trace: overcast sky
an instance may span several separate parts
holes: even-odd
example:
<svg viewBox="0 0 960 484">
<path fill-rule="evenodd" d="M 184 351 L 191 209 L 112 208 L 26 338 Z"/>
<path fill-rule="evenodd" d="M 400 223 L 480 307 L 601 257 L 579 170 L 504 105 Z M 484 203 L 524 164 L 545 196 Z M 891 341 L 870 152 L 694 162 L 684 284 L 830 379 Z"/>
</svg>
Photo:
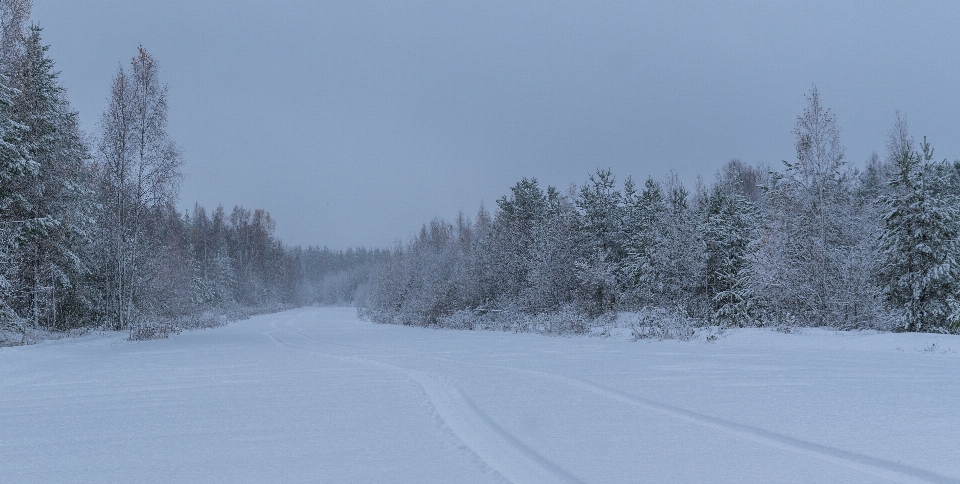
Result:
<svg viewBox="0 0 960 484">
<path fill-rule="evenodd" d="M 472 216 L 482 200 L 489 209 L 524 175 L 560 187 L 582 182 L 599 167 L 612 169 L 619 179 L 661 177 L 674 169 L 686 184 L 700 174 L 709 179 L 730 158 L 777 164 L 794 157 L 792 129 L 805 104 L 804 95 L 815 83 L 825 104 L 836 114 L 849 161 L 861 165 L 873 151 L 883 153 L 886 134 L 898 109 L 906 115 L 914 136 L 928 136 L 940 158 L 960 158 L 960 2 L 597 2 L 399 1 L 371 2 L 163 0 L 35 0 L 33 18 L 44 30 L 44 37 L 87 132 L 95 135 L 113 74 L 143 45 L 159 62 L 162 81 L 169 85 L 170 131 L 184 151 L 186 177 L 181 192 L 181 207 L 225 205 L 267 209 L 277 220 L 277 234 L 288 244 L 383 247 L 407 238 L 433 217 L 453 218 L 461 208 Z"/>
</svg>

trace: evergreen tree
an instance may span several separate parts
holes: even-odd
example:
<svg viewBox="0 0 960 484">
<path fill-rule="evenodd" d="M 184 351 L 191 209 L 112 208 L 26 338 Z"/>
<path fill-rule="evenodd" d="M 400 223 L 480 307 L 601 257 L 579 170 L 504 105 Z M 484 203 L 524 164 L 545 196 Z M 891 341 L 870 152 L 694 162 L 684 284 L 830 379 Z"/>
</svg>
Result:
<svg viewBox="0 0 960 484">
<path fill-rule="evenodd" d="M 73 111 L 58 80 L 52 61 L 47 55 L 48 46 L 42 44 L 40 27 L 33 26 L 26 42 L 25 55 L 17 78 L 19 91 L 15 104 L 14 114 L 18 122 L 26 127 L 23 140 L 37 169 L 19 186 L 23 202 L 21 218 L 26 221 L 18 253 L 20 264 L 17 285 L 21 288 L 16 299 L 22 315 L 28 315 L 35 326 L 54 327 L 69 327 L 94 316 L 95 295 L 85 283 L 90 267 L 90 233 L 94 208 L 87 164 L 88 154 L 78 126 L 77 114 Z"/>
<path fill-rule="evenodd" d="M 575 193 L 573 189 L 562 195 L 552 187 L 548 187 L 547 194 L 548 208 L 541 221 L 536 227 L 531 254 L 530 271 L 527 276 L 527 286 L 522 294 L 520 306 L 527 311 L 538 314 L 558 311 L 580 299 L 578 292 L 579 287 L 577 262 L 584 257 L 581 242 L 580 219 L 575 206 Z"/>
<path fill-rule="evenodd" d="M 19 261 L 17 257 L 26 221 L 20 218 L 26 211 L 26 203 L 21 189 L 37 171 L 37 163 L 30 158 L 23 139 L 25 127 L 13 119 L 13 99 L 18 93 L 14 88 L 10 87 L 8 79 L 0 73 L 0 330 L 11 330 L 22 334 L 23 320 L 13 306 L 14 297 L 18 288 L 16 284 Z"/>
<path fill-rule="evenodd" d="M 743 195 L 731 190 L 726 190 L 718 183 L 708 194 L 701 210 L 702 214 L 701 232 L 704 242 L 704 265 L 706 297 L 712 302 L 715 317 L 723 318 L 735 314 L 734 307 L 744 301 L 746 295 L 736 292 L 743 285 L 738 283 L 748 265 L 748 249 L 753 233 L 756 215 L 754 207 Z"/>
<path fill-rule="evenodd" d="M 624 223 L 624 227 L 630 227 L 630 236 L 626 243 L 626 255 L 622 270 L 626 288 L 633 302 L 637 304 L 645 305 L 658 303 L 659 283 L 657 277 L 662 238 L 666 230 L 664 225 L 667 211 L 667 204 L 661 184 L 652 178 L 648 178 L 640 195 L 628 198 Z"/>
<path fill-rule="evenodd" d="M 946 328 L 957 329 L 960 313 L 960 303 L 956 300 L 960 285 L 960 268 L 957 264 L 960 213 L 957 206 L 959 200 L 947 188 L 945 162 L 933 162 L 933 150 L 925 138 L 918 151 L 913 149 L 913 141 L 907 133 L 906 122 L 899 117 L 888 146 L 891 160 L 896 169 L 895 175 L 889 182 L 891 192 L 880 199 L 887 211 L 883 218 L 883 229 L 879 238 L 880 252 L 883 262 L 879 273 L 886 299 L 895 307 L 903 311 L 902 329 L 909 331 L 922 331 Z"/>
<path fill-rule="evenodd" d="M 540 188 L 536 179 L 524 178 L 511 189 L 511 197 L 503 197 L 497 200 L 498 209 L 492 229 L 493 238 L 487 249 L 491 251 L 492 272 L 491 287 L 489 291 L 493 294 L 495 303 L 500 304 L 510 300 L 515 302 L 528 286 L 538 231 L 549 217 L 550 211 L 559 205 L 559 193 L 551 186 L 546 193 Z"/>
<path fill-rule="evenodd" d="M 579 225 L 578 229 L 583 256 L 577 262 L 577 276 L 585 288 L 594 311 L 598 313 L 616 307 L 621 290 L 618 278 L 626 253 L 623 237 L 624 214 L 623 196 L 615 187 L 615 178 L 609 170 L 598 170 L 595 176 L 591 175 L 587 183 L 582 186 L 575 203 L 579 211 Z M 628 180 L 627 190 L 633 191 L 632 182 Z"/>
<path fill-rule="evenodd" d="M 689 203 L 689 193 L 679 181 L 674 173 L 667 180 L 668 205 L 661 226 L 664 231 L 657 245 L 655 258 L 656 264 L 655 271 L 661 305 L 681 307 L 688 311 L 699 311 L 697 298 L 701 295 L 704 284 L 703 277 L 703 244 L 695 214 Z"/>
<path fill-rule="evenodd" d="M 19 95 L 15 81 L 16 70 L 23 58 L 24 27 L 30 12 L 30 0 L 0 0 L 0 340 L 5 339 L 3 332 L 12 331 L 19 334 L 22 343 L 24 319 L 16 312 L 15 297 L 19 288 L 16 282 L 20 264 L 18 254 L 21 238 L 29 221 L 23 219 L 27 203 L 23 196 L 23 188 L 37 171 L 37 164 L 31 158 L 24 139 L 27 127 L 15 120 L 15 101 Z"/>
</svg>

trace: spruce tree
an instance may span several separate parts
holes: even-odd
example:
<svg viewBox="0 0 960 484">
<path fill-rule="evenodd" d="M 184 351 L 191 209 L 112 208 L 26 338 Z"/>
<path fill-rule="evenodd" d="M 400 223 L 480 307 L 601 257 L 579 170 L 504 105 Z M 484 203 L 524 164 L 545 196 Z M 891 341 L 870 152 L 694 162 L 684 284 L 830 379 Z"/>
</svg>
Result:
<svg viewBox="0 0 960 484">
<path fill-rule="evenodd" d="M 593 310 L 600 313 L 617 305 L 619 292 L 618 275 L 625 255 L 623 222 L 623 196 L 615 187 L 615 178 L 609 170 L 598 170 L 580 190 L 576 202 L 578 210 L 578 229 L 583 256 L 577 261 L 577 277 L 584 287 Z M 627 190 L 632 191 L 632 182 L 627 181 Z"/>
<path fill-rule="evenodd" d="M 85 290 L 85 279 L 89 270 L 90 232 L 94 206 L 86 162 L 88 155 L 78 125 L 77 115 L 72 109 L 59 82 L 52 60 L 46 55 L 49 47 L 42 44 L 40 27 L 33 26 L 26 41 L 25 52 L 17 80 L 19 90 L 13 115 L 26 129 L 22 138 L 37 169 L 20 186 L 23 203 L 21 218 L 25 221 L 18 254 L 20 261 L 18 305 L 22 314 L 29 317 L 35 326 L 64 327 L 92 317 L 94 295 Z"/>
<path fill-rule="evenodd" d="M 13 119 L 13 100 L 18 93 L 14 88 L 10 87 L 8 79 L 0 73 L 0 332 L 13 331 L 22 334 L 23 320 L 15 310 L 12 303 L 17 290 L 16 277 L 19 262 L 17 255 L 24 230 L 25 221 L 20 218 L 26 203 L 20 188 L 37 172 L 37 164 L 30 158 L 23 139 L 25 127 Z"/>
<path fill-rule="evenodd" d="M 707 298 L 712 302 L 715 318 L 730 320 L 738 312 L 735 308 L 747 297 L 739 291 L 743 286 L 739 281 L 747 268 L 749 246 L 754 228 L 755 208 L 745 197 L 736 192 L 725 190 L 717 184 L 707 196 L 701 211 L 702 215 L 701 232 L 704 242 L 704 256 L 705 290 Z M 743 322 L 725 321 L 727 323 L 741 324 Z"/>
<path fill-rule="evenodd" d="M 919 151 L 913 149 L 913 141 L 907 134 L 906 123 L 900 118 L 891 134 L 890 157 L 897 174 L 889 181 L 890 191 L 880 199 L 886 210 L 879 242 L 880 254 L 883 261 L 879 274 L 885 296 L 890 304 L 903 311 L 902 329 L 909 331 L 921 331 L 943 329 L 957 329 L 960 306 L 956 298 L 960 287 L 960 268 L 957 261 L 960 214 L 957 207 L 958 200 L 947 188 L 945 162 L 933 162 L 933 150 L 925 137 Z"/>
<path fill-rule="evenodd" d="M 656 304 L 655 297 L 659 292 L 660 283 L 657 279 L 658 258 L 665 231 L 664 223 L 668 207 L 661 184 L 652 178 L 648 178 L 641 193 L 627 205 L 624 225 L 634 227 L 630 237 L 626 242 L 626 256 L 622 271 L 632 297 L 635 302 L 641 304 Z"/>
</svg>

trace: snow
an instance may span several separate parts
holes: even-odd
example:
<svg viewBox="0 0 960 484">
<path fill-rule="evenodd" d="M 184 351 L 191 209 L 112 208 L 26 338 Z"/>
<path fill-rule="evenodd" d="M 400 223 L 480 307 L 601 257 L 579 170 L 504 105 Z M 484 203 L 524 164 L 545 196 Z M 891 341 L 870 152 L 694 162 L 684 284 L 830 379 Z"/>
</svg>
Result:
<svg viewBox="0 0 960 484">
<path fill-rule="evenodd" d="M 385 483 L 584 482 L 960 482 L 960 336 L 807 330 L 789 334 L 759 329 L 728 331 L 715 341 L 629 341 L 625 339 L 423 329 L 361 322 L 352 308 L 303 308 L 155 341 L 129 342 L 122 333 L 96 334 L 0 350 L 0 482 L 381 482 Z"/>
</svg>

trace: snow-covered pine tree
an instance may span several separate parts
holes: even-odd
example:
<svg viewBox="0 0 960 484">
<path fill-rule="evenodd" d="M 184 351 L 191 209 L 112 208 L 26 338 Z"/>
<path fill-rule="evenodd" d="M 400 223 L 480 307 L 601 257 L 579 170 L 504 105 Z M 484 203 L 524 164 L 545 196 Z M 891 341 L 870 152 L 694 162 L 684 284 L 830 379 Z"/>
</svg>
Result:
<svg viewBox="0 0 960 484">
<path fill-rule="evenodd" d="M 633 302 L 640 305 L 681 306 L 686 310 L 700 284 L 702 247 L 697 232 L 697 222 L 689 204 L 689 194 L 674 175 L 667 179 L 666 191 L 662 184 L 650 178 L 646 182 L 640 196 L 628 196 L 624 211 L 624 228 L 629 230 L 625 243 L 625 256 L 622 267 L 623 280 Z"/>
<path fill-rule="evenodd" d="M 739 193 L 716 184 L 707 195 L 701 208 L 701 233 L 704 243 L 704 265 L 706 297 L 711 301 L 715 319 L 729 325 L 742 325 L 744 321 L 737 321 L 738 317 L 743 317 L 741 308 L 747 296 L 737 291 L 744 286 L 738 283 L 747 267 L 748 261 L 748 249 L 756 224 L 756 211 L 754 205 Z"/>
<path fill-rule="evenodd" d="M 529 277 L 539 226 L 548 219 L 552 203 L 556 203 L 559 195 L 553 187 L 548 187 L 548 193 L 543 192 L 535 178 L 524 178 L 511 188 L 511 195 L 497 200 L 498 210 L 492 227 L 493 237 L 486 249 L 491 250 L 492 274 L 490 292 L 496 293 L 494 298 L 499 305 L 509 301 L 516 302 L 529 284 Z"/>
<path fill-rule="evenodd" d="M 659 251 L 658 245 L 662 243 L 662 237 L 665 232 L 664 221 L 668 208 L 663 191 L 662 185 L 651 177 L 647 179 L 640 195 L 629 200 L 625 208 L 624 227 L 632 227 L 629 239 L 624 242 L 626 255 L 622 270 L 626 288 L 633 302 L 640 305 L 658 304 L 659 284 L 657 277 L 657 271 Z"/>
<path fill-rule="evenodd" d="M 667 202 L 667 211 L 662 214 L 663 220 L 660 226 L 663 232 L 654 248 L 654 270 L 652 274 L 656 283 L 661 306 L 672 306 L 690 312 L 700 313 L 700 306 L 697 300 L 701 295 L 703 286 L 703 242 L 698 230 L 698 222 L 689 201 L 689 192 L 680 182 L 676 174 L 671 173 L 666 182 Z"/>
<path fill-rule="evenodd" d="M 23 231 L 24 220 L 17 217 L 24 212 L 25 203 L 20 188 L 37 172 L 37 164 L 29 157 L 29 153 L 22 140 L 25 130 L 24 126 L 14 121 L 12 117 L 12 98 L 18 93 L 8 85 L 8 80 L 0 73 L 0 329 L 22 333 L 23 320 L 13 307 L 14 296 L 19 289 L 16 276 L 20 261 L 15 257 L 18 252 Z"/>
<path fill-rule="evenodd" d="M 960 324 L 960 303 L 956 300 L 960 288 L 960 268 L 958 264 L 958 237 L 960 233 L 960 215 L 957 198 L 946 185 L 945 162 L 933 162 L 933 150 L 925 139 L 917 151 L 908 133 L 905 120 L 898 115 L 897 123 L 891 132 L 888 146 L 890 160 L 897 171 L 889 182 L 890 190 L 880 200 L 886 209 L 879 241 L 880 254 L 883 261 L 879 272 L 884 294 L 891 305 L 903 311 L 902 329 L 909 331 L 922 331 L 944 329 L 956 330 Z"/>
<path fill-rule="evenodd" d="M 767 181 L 764 174 L 769 171 L 760 166 L 752 167 L 734 158 L 718 172 L 716 182 L 701 194 L 699 208 L 700 232 L 704 245 L 703 255 L 705 295 L 711 306 L 713 320 L 723 325 L 740 326 L 754 323 L 757 318 L 757 298 L 751 292 L 751 269 L 752 253 L 759 244 L 756 235 L 760 223 L 759 206 L 762 205 Z"/>
<path fill-rule="evenodd" d="M 14 112 L 15 119 L 26 128 L 23 139 L 37 168 L 19 189 L 25 202 L 21 216 L 25 223 L 18 254 L 20 260 L 17 304 L 21 314 L 28 317 L 34 326 L 63 329 L 94 317 L 96 296 L 90 293 L 85 280 L 90 269 L 91 233 L 93 213 L 92 192 L 87 164 L 88 154 L 79 129 L 77 115 L 72 109 L 58 80 L 58 75 L 41 39 L 41 29 L 35 26 L 30 29 L 17 79 L 18 91 Z"/>
<path fill-rule="evenodd" d="M 578 279 L 584 287 L 586 296 L 593 311 L 599 313 L 617 306 L 621 289 L 618 278 L 626 254 L 623 237 L 624 212 L 623 196 L 616 188 L 615 178 L 609 170 L 598 170 L 581 188 L 576 199 L 578 213 L 580 242 L 583 255 L 576 263 Z M 626 188 L 632 192 L 632 182 L 628 179 Z"/>
<path fill-rule="evenodd" d="M 536 226 L 534 236 L 526 288 L 521 295 L 520 307 L 531 313 L 542 313 L 558 311 L 578 298 L 580 285 L 577 275 L 577 261 L 582 259 L 582 252 L 579 215 L 575 207 L 575 192 L 573 188 L 563 195 L 552 187 L 548 187 L 546 197 L 549 205 L 541 223 Z"/>
<path fill-rule="evenodd" d="M 15 101 L 19 95 L 13 77 L 22 58 L 24 35 L 24 24 L 29 16 L 30 4 L 28 0 L 0 0 L 0 339 L 5 339 L 4 332 L 19 333 L 22 342 L 23 332 L 23 319 L 15 309 L 15 295 L 20 289 L 16 279 L 21 260 L 17 256 L 25 222 L 22 217 L 26 211 L 27 201 L 23 196 L 22 190 L 37 171 L 37 163 L 31 159 L 24 137 L 28 128 L 15 120 Z"/>
</svg>

